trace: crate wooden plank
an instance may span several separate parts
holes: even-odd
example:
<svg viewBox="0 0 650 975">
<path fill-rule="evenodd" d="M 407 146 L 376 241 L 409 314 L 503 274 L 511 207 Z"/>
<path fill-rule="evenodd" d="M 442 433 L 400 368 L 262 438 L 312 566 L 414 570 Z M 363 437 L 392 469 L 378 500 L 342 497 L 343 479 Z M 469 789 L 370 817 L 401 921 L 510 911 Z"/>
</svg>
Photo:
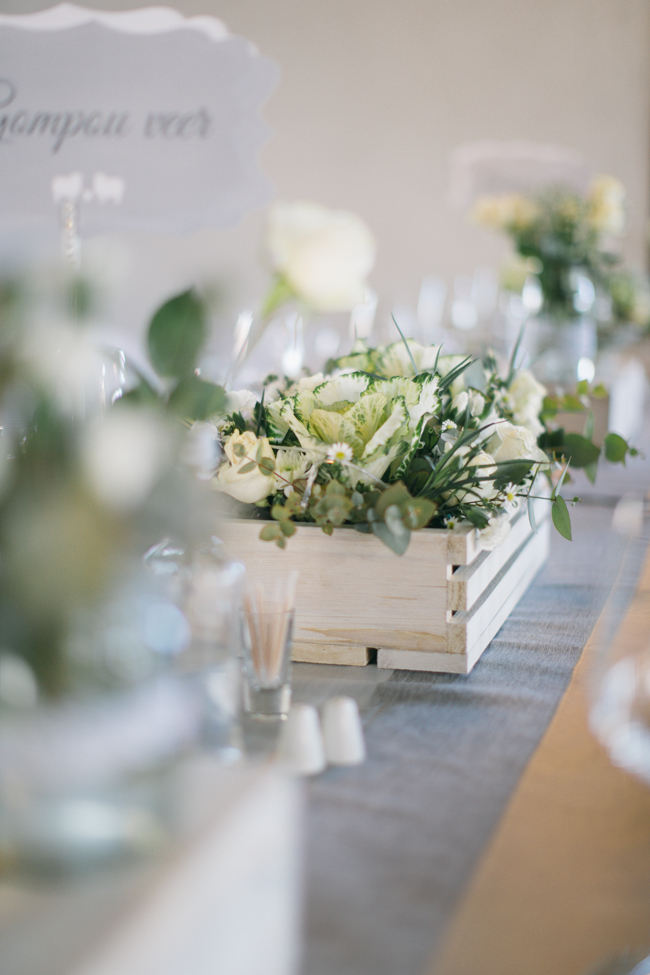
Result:
<svg viewBox="0 0 650 975">
<path fill-rule="evenodd" d="M 550 528 L 550 523 L 547 518 L 512 557 L 485 592 L 480 600 L 469 613 L 461 612 L 455 614 L 449 624 L 449 652 L 465 653 L 476 644 L 487 646 L 532 580 L 548 555 Z"/>
<path fill-rule="evenodd" d="M 524 544 L 531 531 L 525 512 L 520 514 L 505 544 L 492 553 L 480 553 L 474 528 L 451 531 L 433 529 L 413 533 L 407 553 L 399 558 L 373 536 L 338 528 L 332 537 L 325 536 L 316 525 L 300 525 L 284 551 L 259 539 L 260 521 L 232 521 L 223 525 L 222 536 L 230 552 L 244 563 L 253 582 L 270 583 L 281 572 L 298 571 L 294 660 L 364 666 L 369 660 L 368 648 L 379 648 L 379 665 L 412 669 L 468 672 L 491 638 L 490 629 L 513 589 L 522 592 L 521 581 L 527 574 L 533 551 Z M 452 613 L 449 607 L 466 606 L 463 610 Z M 542 560 L 542 547 L 533 549 Z"/>
<path fill-rule="evenodd" d="M 284 551 L 258 539 L 260 522 L 232 522 L 225 525 L 222 534 L 230 552 L 243 561 L 252 581 L 263 583 L 276 577 L 279 572 L 298 571 L 295 640 L 300 645 L 373 647 L 385 641 L 389 629 L 391 645 L 425 648 L 433 637 L 443 649 L 446 642 L 447 577 L 446 549 L 447 532 L 414 533 L 406 557 L 399 558 L 374 537 L 347 530 L 338 531 L 328 538 L 316 526 L 300 526 Z"/>
<path fill-rule="evenodd" d="M 492 551 L 484 552 L 469 566 L 460 566 L 453 571 L 450 577 L 448 590 L 449 594 L 448 609 L 452 611 L 469 611 L 501 569 L 532 532 L 527 510 L 522 509 L 513 520 L 510 532 L 501 544 Z M 534 502 L 534 514 L 537 525 L 550 516 L 550 505 L 545 499 L 539 499 Z"/>
<path fill-rule="evenodd" d="M 368 648 L 355 645 L 322 645 L 299 642 L 294 642 L 292 650 L 292 659 L 296 662 L 330 664 L 353 666 L 366 666 L 370 659 L 370 652 Z"/>
<path fill-rule="evenodd" d="M 377 667 L 381 669 L 388 669 L 409 670 L 427 672 L 469 674 L 476 660 L 469 660 L 465 654 L 434 651 L 392 650 L 394 649 L 379 648 L 377 654 Z M 477 653 L 476 659 L 481 655 Z"/>
<path fill-rule="evenodd" d="M 295 568 L 306 573 L 321 573 L 323 559 L 329 562 L 329 568 L 335 567 L 339 560 L 353 560 L 358 564 L 367 564 L 367 560 L 372 559 L 373 571 L 389 577 L 395 575 L 395 555 L 373 535 L 361 533 L 348 526 L 336 529 L 333 536 L 327 537 L 318 526 L 309 524 L 297 525 L 296 533 L 289 539 L 285 549 L 281 550 L 273 543 L 259 540 L 259 532 L 265 523 L 258 520 L 233 519 L 222 521 L 219 533 L 230 555 L 244 562 L 252 576 L 261 575 L 272 568 L 275 573 Z M 427 529 L 412 534 L 408 552 L 410 559 L 426 561 L 428 582 L 433 585 L 446 586 L 447 546 L 450 533 L 441 529 Z"/>
<path fill-rule="evenodd" d="M 468 674 L 505 621 L 547 558 L 549 543 L 549 523 L 547 519 L 511 559 L 510 563 L 504 567 L 491 592 L 492 602 L 488 599 L 482 606 L 479 619 L 484 625 L 472 643 L 454 652 L 399 650 L 378 648 L 377 667 L 384 669 L 397 669 L 449 673 Z M 499 587 L 499 582 L 507 576 L 513 584 Z M 458 637 L 453 620 L 450 624 L 454 641 Z M 505 591 L 505 597 L 495 608 L 495 602 Z M 471 614 L 456 614 L 464 617 Z M 462 627 L 466 627 L 466 622 L 461 622 Z"/>
</svg>

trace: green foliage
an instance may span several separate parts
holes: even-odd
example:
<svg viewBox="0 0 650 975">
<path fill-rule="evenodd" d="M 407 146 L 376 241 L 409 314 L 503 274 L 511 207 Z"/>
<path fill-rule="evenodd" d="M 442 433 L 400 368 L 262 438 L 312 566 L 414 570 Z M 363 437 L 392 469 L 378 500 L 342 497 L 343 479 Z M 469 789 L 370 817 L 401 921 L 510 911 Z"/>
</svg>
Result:
<svg viewBox="0 0 650 975">
<path fill-rule="evenodd" d="M 160 376 L 180 380 L 191 374 L 197 365 L 199 356 L 207 337 L 207 325 L 205 309 L 202 301 L 194 291 L 188 290 L 166 301 L 154 314 L 149 326 L 147 341 L 148 349 L 152 365 Z"/>
<path fill-rule="evenodd" d="M 563 537 L 568 540 L 572 540 L 571 523 L 569 512 L 564 498 L 560 495 L 556 495 L 552 500 L 552 518 L 554 526 Z"/>
<path fill-rule="evenodd" d="M 141 405 L 161 408 L 188 422 L 206 420 L 223 413 L 226 407 L 226 395 L 223 387 L 200 377 L 195 371 L 207 336 L 207 313 L 204 301 L 194 290 L 187 290 L 165 301 L 152 316 L 147 333 L 147 346 L 152 367 L 163 381 L 159 391 L 140 373 L 136 385 L 117 401 L 117 405 Z M 237 414 L 232 414 L 232 424 L 242 431 L 246 428 L 246 422 Z"/>
<path fill-rule="evenodd" d="M 629 446 L 626 440 L 618 434 L 610 432 L 606 436 L 604 442 L 604 450 L 606 458 L 611 462 L 618 463 L 624 463 L 629 450 Z"/>
<path fill-rule="evenodd" d="M 572 467 L 577 468 L 584 468 L 597 462 L 600 455 L 600 449 L 596 445 L 579 434 L 573 433 L 567 433 L 564 438 L 564 442 L 562 446 L 562 453 L 569 460 Z"/>
<path fill-rule="evenodd" d="M 422 346 L 400 334 L 400 341 L 375 350 L 358 341 L 350 354 L 331 364 L 341 372 L 329 379 L 310 377 L 285 386 L 278 397 L 259 401 L 248 421 L 235 412 L 225 419 L 228 431 L 251 432 L 257 439 L 254 456 L 247 456 L 239 472 L 275 475 L 273 492 L 256 504 L 268 510 L 273 522 L 264 526 L 261 537 L 283 547 L 299 522 L 317 524 L 326 535 L 344 524 L 374 535 L 398 554 L 405 552 L 412 532 L 427 526 L 440 528 L 462 522 L 481 531 L 490 527 L 493 521 L 527 502 L 532 522 L 532 500 L 544 492 L 532 489 L 544 478 L 548 481 L 553 522 L 563 537 L 571 538 L 570 514 L 560 492 L 577 468 L 594 478 L 601 453 L 618 463 L 636 452 L 618 435 L 609 435 L 602 447 L 595 441 L 591 401 L 602 393 L 600 387 L 581 382 L 575 390 L 544 398 L 544 389 L 529 376 L 516 384 L 518 373 L 502 378 L 493 356 L 481 362 L 465 356 L 441 356 L 439 348 Z M 560 421 L 565 412 L 585 413 L 584 433 L 566 432 Z M 238 464 L 244 449 L 232 444 Z M 268 448 L 280 459 L 276 470 Z"/>
<path fill-rule="evenodd" d="M 226 400 L 225 390 L 220 386 L 194 375 L 190 375 L 180 380 L 170 393 L 168 399 L 168 407 L 181 418 L 189 418 L 199 421 L 206 420 L 224 411 Z"/>
</svg>

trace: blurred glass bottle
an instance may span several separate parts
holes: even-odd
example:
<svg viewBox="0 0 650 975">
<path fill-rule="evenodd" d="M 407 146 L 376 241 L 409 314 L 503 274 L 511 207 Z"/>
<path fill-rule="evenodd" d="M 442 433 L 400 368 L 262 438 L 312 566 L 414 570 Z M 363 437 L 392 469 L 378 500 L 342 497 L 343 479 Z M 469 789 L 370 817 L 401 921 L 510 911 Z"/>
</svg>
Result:
<svg viewBox="0 0 650 975">
<path fill-rule="evenodd" d="M 593 674 L 590 719 L 592 729 L 608 750 L 613 763 L 650 783 L 650 521 L 644 501 L 638 499 L 623 499 L 616 508 L 613 527 L 624 538 L 624 550 L 619 569 L 597 633 L 598 654 Z"/>
<path fill-rule="evenodd" d="M 217 536 L 209 536 L 204 543 L 190 550 L 170 538 L 163 539 L 146 553 L 145 562 L 154 575 L 164 582 L 167 592 L 181 610 L 190 627 L 190 637 L 187 647 L 176 657 L 176 670 L 186 678 L 199 702 L 201 715 L 201 736 L 204 746 L 217 753 L 223 761 L 235 761 L 241 756 L 242 744 L 241 715 L 241 648 L 240 615 L 243 595 L 245 572 L 243 565 L 227 558 Z"/>
</svg>

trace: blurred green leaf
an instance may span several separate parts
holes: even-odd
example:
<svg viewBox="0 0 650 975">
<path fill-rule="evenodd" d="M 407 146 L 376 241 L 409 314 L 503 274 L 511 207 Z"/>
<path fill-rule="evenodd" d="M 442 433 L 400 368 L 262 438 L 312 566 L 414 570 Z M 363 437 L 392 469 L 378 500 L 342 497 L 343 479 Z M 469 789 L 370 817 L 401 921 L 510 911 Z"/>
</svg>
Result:
<svg viewBox="0 0 650 975">
<path fill-rule="evenodd" d="M 222 387 L 193 375 L 180 380 L 169 396 L 169 406 L 175 413 L 183 418 L 191 420 L 206 420 L 222 411 L 225 407 L 226 401 L 226 394 Z"/>
<path fill-rule="evenodd" d="M 188 290 L 168 300 L 156 311 L 151 320 L 148 332 L 148 350 L 152 365 L 160 376 L 182 379 L 190 375 L 196 366 L 200 352 L 207 336 L 207 327 L 205 309 L 202 301 L 194 291 Z"/>
<path fill-rule="evenodd" d="M 375 535 L 394 552 L 398 555 L 404 554 L 408 547 L 410 539 L 410 532 L 406 530 L 396 534 L 392 532 L 384 522 L 375 520 L 372 524 L 372 530 Z"/>
<path fill-rule="evenodd" d="M 608 461 L 616 463 L 620 463 L 624 462 L 628 452 L 628 442 L 622 437 L 615 433 L 608 433 L 604 440 L 604 453 Z"/>
<path fill-rule="evenodd" d="M 600 449 L 594 444 L 581 435 L 574 433 L 567 433 L 564 440 L 563 452 L 570 460 L 571 466 L 575 468 L 584 468 L 596 462 L 600 455 Z"/>
<path fill-rule="evenodd" d="M 512 461 L 502 461 L 497 464 L 497 471 L 494 477 L 494 483 L 497 488 L 501 488 L 508 484 L 518 484 L 522 482 L 529 473 L 534 464 L 534 461 L 524 460 L 514 460 Z"/>
</svg>

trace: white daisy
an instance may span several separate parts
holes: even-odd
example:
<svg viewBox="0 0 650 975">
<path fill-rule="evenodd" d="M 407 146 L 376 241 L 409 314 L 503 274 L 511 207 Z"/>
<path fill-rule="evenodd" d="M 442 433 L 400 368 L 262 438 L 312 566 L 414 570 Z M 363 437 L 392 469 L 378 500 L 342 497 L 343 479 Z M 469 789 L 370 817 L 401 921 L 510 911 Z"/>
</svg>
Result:
<svg viewBox="0 0 650 975">
<path fill-rule="evenodd" d="M 327 460 L 331 463 L 337 462 L 340 463 L 345 463 L 352 460 L 353 454 L 351 447 L 346 442 L 337 442 L 330 446 L 327 451 Z"/>
<path fill-rule="evenodd" d="M 513 512 L 519 507 L 520 501 L 517 486 L 513 484 L 507 484 L 503 490 L 503 495 L 504 507 L 507 512 Z"/>
</svg>

